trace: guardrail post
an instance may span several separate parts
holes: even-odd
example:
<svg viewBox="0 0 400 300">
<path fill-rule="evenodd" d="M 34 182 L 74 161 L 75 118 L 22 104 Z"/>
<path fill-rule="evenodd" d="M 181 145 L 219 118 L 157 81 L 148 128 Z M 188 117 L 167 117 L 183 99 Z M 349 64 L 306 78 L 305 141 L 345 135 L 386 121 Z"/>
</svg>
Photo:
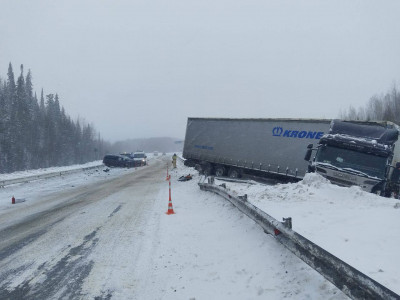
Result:
<svg viewBox="0 0 400 300">
<path fill-rule="evenodd" d="M 247 194 L 242 195 L 244 196 L 238 196 L 238 198 L 244 201 L 247 201 L 248 196 L 247 195 Z"/>
<path fill-rule="evenodd" d="M 290 217 L 286 218 L 283 218 L 283 225 L 288 228 L 291 229 L 292 229 L 292 218 Z"/>
</svg>

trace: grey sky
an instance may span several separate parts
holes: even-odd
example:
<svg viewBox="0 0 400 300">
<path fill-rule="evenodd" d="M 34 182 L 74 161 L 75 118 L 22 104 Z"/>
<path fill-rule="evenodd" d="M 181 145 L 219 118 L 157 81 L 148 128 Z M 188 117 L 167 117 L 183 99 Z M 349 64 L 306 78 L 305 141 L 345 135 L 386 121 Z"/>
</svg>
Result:
<svg viewBox="0 0 400 300">
<path fill-rule="evenodd" d="M 112 141 L 130 138 L 162 136 L 184 137 L 187 117 L 241 117 L 264 118 L 286 117 L 299 118 L 336 118 L 340 110 L 352 105 L 356 107 L 364 105 L 373 94 L 384 92 L 400 80 L 400 1 L 275 1 L 259 0 L 235 1 L 231 0 L 167 1 L 103 1 L 97 0 L 31 1 L 0 0 L 0 77 L 5 78 L 9 61 L 18 77 L 20 64 L 32 70 L 34 86 L 39 96 L 42 86 L 45 93 L 59 93 L 61 103 L 72 117 L 80 116 L 95 126 L 105 139 Z"/>
</svg>

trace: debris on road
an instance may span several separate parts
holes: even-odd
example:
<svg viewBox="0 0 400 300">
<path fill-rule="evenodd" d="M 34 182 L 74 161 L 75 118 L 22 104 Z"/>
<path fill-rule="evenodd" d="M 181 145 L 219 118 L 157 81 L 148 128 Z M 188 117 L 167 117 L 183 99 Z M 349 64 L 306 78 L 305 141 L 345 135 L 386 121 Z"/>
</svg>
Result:
<svg viewBox="0 0 400 300">
<path fill-rule="evenodd" d="M 179 177 L 178 181 L 187 181 L 192 179 L 192 175 L 191 174 L 187 174 L 189 175 Z"/>
</svg>

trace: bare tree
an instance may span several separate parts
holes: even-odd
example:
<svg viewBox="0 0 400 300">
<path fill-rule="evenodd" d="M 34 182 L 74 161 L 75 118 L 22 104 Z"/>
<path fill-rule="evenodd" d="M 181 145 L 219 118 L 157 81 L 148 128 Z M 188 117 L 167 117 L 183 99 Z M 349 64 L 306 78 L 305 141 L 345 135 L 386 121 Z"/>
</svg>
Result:
<svg viewBox="0 0 400 300">
<path fill-rule="evenodd" d="M 349 106 L 349 108 L 339 112 L 340 118 L 347 120 L 364 120 L 368 121 L 381 120 L 391 121 L 397 124 L 400 124 L 400 95 L 395 84 L 394 83 L 392 87 L 386 94 L 376 95 L 372 96 L 364 107 L 359 107 L 357 111 L 353 106 Z"/>
</svg>

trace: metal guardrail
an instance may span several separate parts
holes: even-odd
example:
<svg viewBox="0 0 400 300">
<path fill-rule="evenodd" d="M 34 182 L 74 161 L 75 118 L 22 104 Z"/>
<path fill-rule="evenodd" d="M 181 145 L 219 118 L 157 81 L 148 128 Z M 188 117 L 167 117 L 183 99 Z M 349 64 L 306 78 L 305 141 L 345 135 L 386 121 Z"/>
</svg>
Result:
<svg viewBox="0 0 400 300">
<path fill-rule="evenodd" d="M 7 180 L 1 180 L 0 183 L 0 187 L 5 187 L 3 186 L 10 185 L 20 183 L 24 183 L 36 180 L 44 179 L 65 175 L 77 173 L 84 171 L 86 171 L 98 168 L 104 165 L 101 164 L 100 165 L 89 167 L 75 169 L 63 171 L 47 173 L 45 174 L 28 176 L 26 177 L 18 178 Z"/>
<path fill-rule="evenodd" d="M 200 181 L 199 183 L 200 189 L 213 192 L 223 197 L 228 200 L 240 210 L 252 219 L 262 227 L 266 233 L 273 235 L 277 240 L 293 253 L 309 265 L 337 287 L 348 296 L 353 299 L 386 299 L 395 299 L 399 300 L 400 296 L 369 277 L 315 244 L 291 229 L 291 220 L 285 219 L 283 223 L 278 221 L 266 213 L 247 201 L 247 195 L 243 196 L 236 196 L 228 192 L 223 184 L 220 186 L 215 185 L 213 177 L 208 178 L 208 183 Z"/>
</svg>

